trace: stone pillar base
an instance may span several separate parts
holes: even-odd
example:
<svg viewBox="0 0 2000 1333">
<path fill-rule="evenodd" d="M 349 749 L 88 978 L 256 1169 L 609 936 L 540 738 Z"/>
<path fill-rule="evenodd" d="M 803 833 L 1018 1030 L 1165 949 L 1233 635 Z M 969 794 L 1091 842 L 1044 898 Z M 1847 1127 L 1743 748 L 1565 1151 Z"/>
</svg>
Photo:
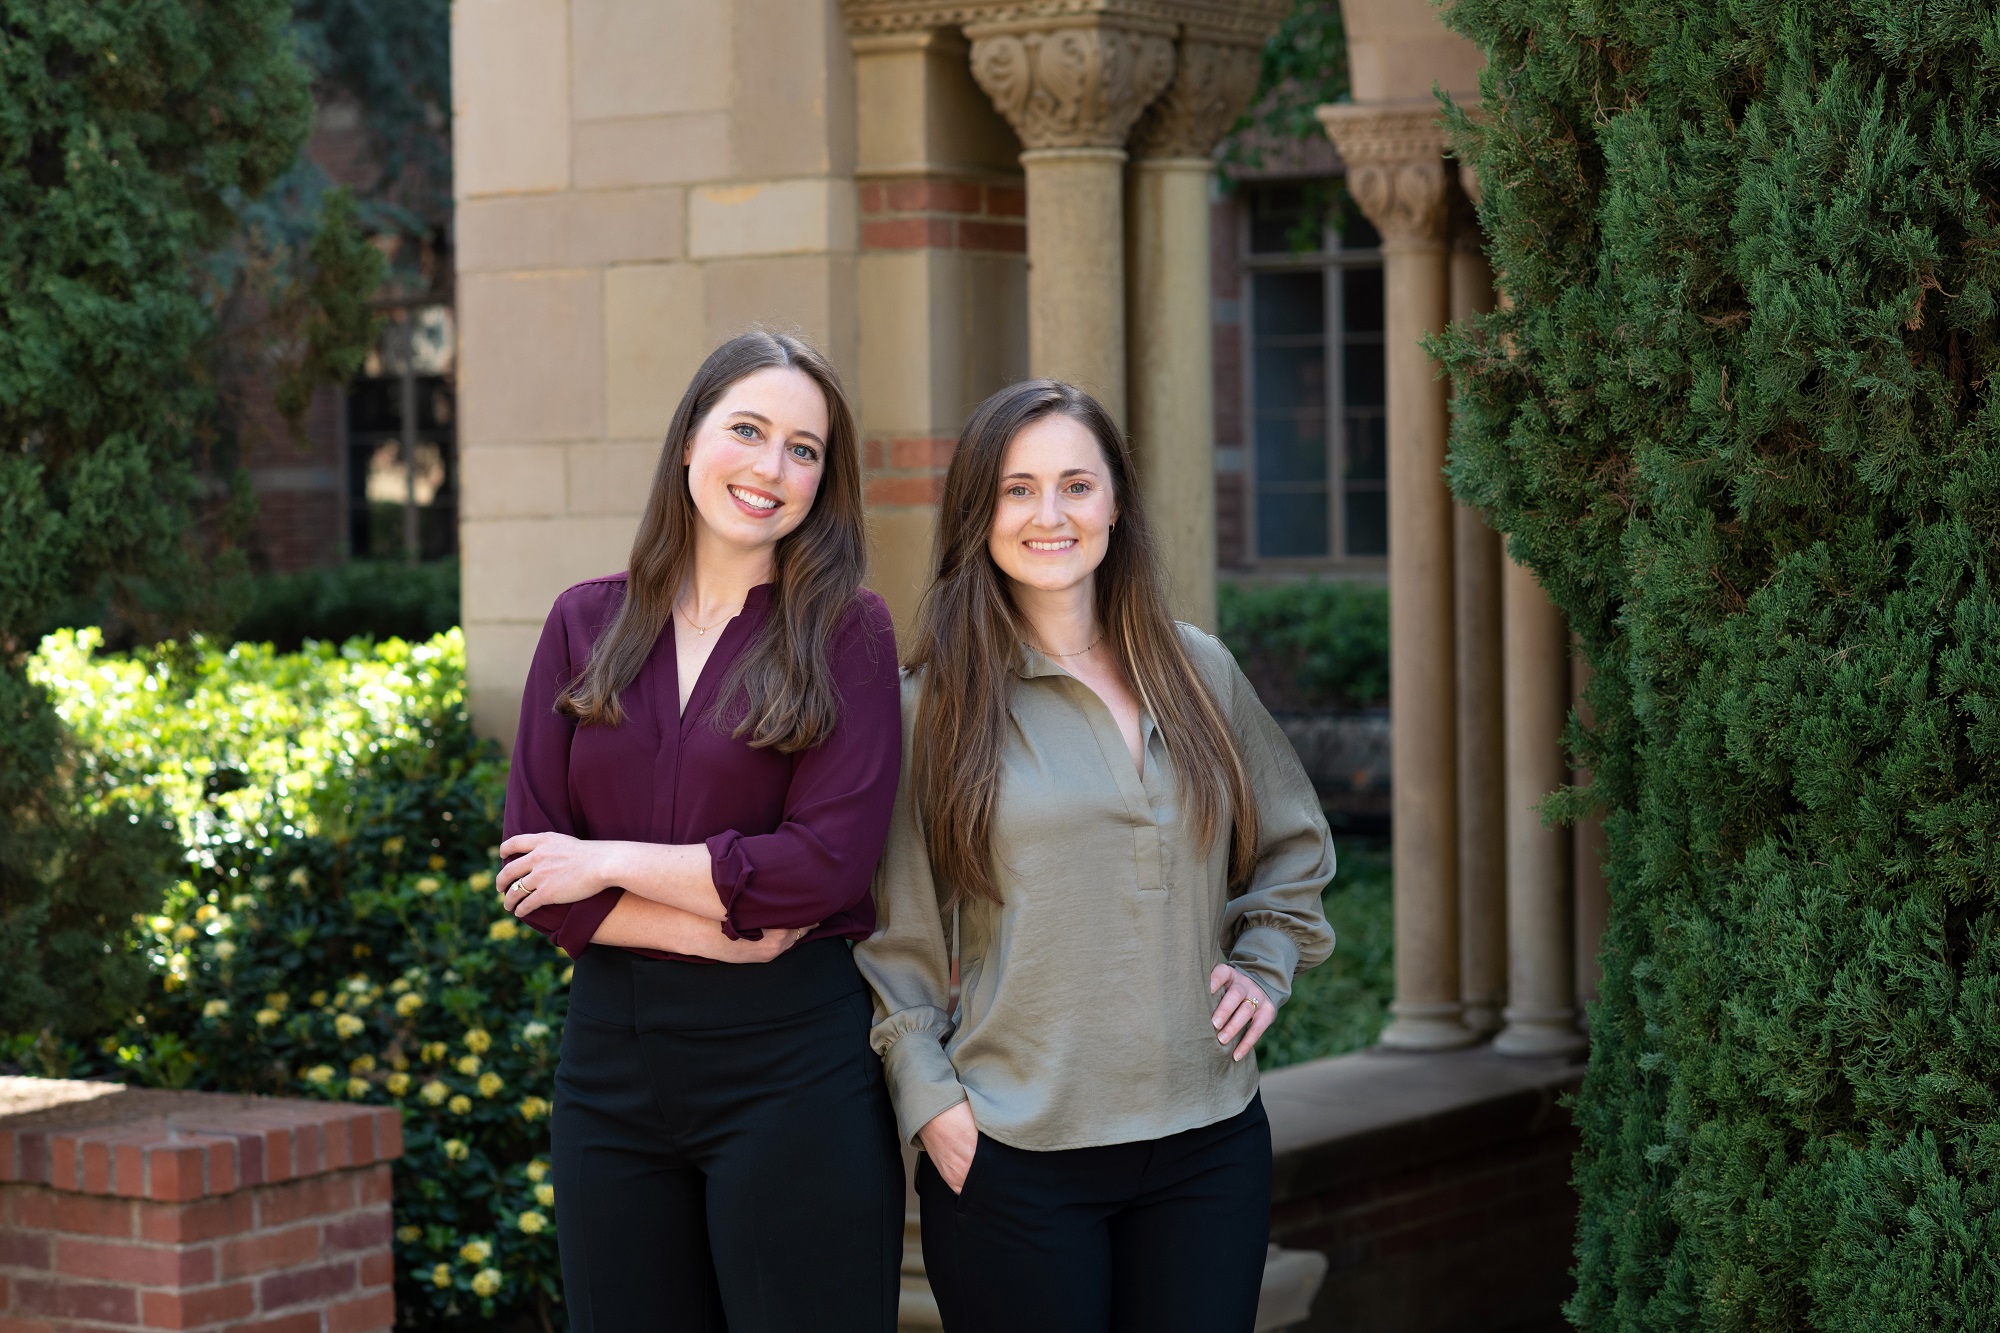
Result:
<svg viewBox="0 0 2000 1333">
<path fill-rule="evenodd" d="M 1506 1027 L 1493 1039 L 1493 1049 L 1500 1054 L 1514 1056 L 1565 1056 L 1579 1054 L 1588 1049 L 1588 1039 L 1577 1029 L 1575 1011 L 1567 1009 L 1549 1011 L 1521 1009 L 1511 1006 L 1505 1011 Z"/>
<path fill-rule="evenodd" d="M 1454 1049 L 1470 1045 L 1480 1040 L 1480 1033 L 1466 1026 L 1461 1020 L 1461 1006 L 1454 1004 L 1424 1004 L 1397 1002 L 1391 1005 L 1392 1019 L 1378 1041 L 1383 1049 L 1407 1051 L 1434 1051 Z"/>
</svg>

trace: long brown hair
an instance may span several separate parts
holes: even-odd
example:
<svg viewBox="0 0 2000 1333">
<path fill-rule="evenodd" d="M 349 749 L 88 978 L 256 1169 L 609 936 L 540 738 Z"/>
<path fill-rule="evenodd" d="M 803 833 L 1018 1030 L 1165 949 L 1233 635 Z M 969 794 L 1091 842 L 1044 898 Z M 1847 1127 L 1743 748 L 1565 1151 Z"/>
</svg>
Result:
<svg viewBox="0 0 2000 1333">
<path fill-rule="evenodd" d="M 1247 881 L 1256 859 L 1257 817 L 1246 768 L 1218 702 L 1191 661 L 1167 609 L 1160 566 L 1137 483 L 1128 442 L 1101 405 L 1086 392 L 1057 381 L 1037 378 L 1002 389 L 977 407 L 960 437 L 946 476 L 935 545 L 935 577 L 923 600 L 910 666 L 924 670 L 912 750 L 914 799 L 934 871 L 955 903 L 965 898 L 1000 901 L 992 870 L 991 832 L 1010 683 L 1023 635 L 1022 620 L 988 548 L 1006 449 L 1022 428 L 1057 413 L 1077 420 L 1097 439 L 1107 462 L 1119 517 L 1095 576 L 1096 605 L 1107 641 L 1175 758 L 1182 810 L 1192 817 L 1198 843 L 1211 847 L 1225 817 L 1233 823 L 1229 876 L 1232 887 Z"/>
<path fill-rule="evenodd" d="M 833 731 L 839 703 L 827 666 L 827 643 L 852 602 L 865 572 L 865 546 L 859 465 L 853 416 L 834 370 L 822 354 L 795 336 L 758 330 L 738 335 L 716 348 L 698 369 L 674 413 L 631 553 L 626 596 L 607 631 L 595 642 L 588 665 L 558 696 L 555 707 L 586 725 L 618 725 L 624 718 L 618 695 L 634 680 L 658 639 L 691 572 L 698 517 L 683 459 L 692 434 L 731 386 L 756 371 L 776 367 L 794 368 L 815 381 L 825 397 L 829 427 L 821 481 L 808 516 L 777 544 L 770 612 L 757 639 L 739 656 L 717 696 L 717 709 L 745 706 L 732 732 L 752 745 L 791 753 L 818 744 Z"/>
</svg>

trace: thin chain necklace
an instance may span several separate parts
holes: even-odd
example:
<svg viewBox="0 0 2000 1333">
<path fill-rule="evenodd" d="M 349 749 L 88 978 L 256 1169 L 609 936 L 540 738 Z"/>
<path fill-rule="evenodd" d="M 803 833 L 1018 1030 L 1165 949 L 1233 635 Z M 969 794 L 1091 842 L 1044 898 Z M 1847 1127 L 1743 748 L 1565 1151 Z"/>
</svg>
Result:
<svg viewBox="0 0 2000 1333">
<path fill-rule="evenodd" d="M 683 606 L 677 603 L 675 609 L 688 626 L 695 629 L 698 635 L 704 637 L 708 631 L 731 619 L 741 611 L 740 606 L 736 611 L 732 611 L 720 619 L 705 626 L 697 624 Z"/>
<path fill-rule="evenodd" d="M 1100 630 L 1099 634 L 1085 648 L 1068 653 L 1055 653 L 1031 644 L 1027 645 L 1046 656 L 1057 659 L 1067 659 L 1083 655 L 1091 651 L 1103 641 L 1104 633 Z"/>
</svg>

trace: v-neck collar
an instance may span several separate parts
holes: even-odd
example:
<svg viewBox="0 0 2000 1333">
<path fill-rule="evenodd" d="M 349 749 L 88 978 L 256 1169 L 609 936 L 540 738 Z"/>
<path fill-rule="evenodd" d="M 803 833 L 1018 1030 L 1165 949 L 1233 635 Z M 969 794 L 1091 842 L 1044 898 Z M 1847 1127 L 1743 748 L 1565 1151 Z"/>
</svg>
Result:
<svg viewBox="0 0 2000 1333">
<path fill-rule="evenodd" d="M 711 709 L 721 681 L 740 654 L 749 636 L 762 626 L 767 616 L 773 585 L 766 582 L 749 588 L 740 611 L 727 622 L 705 662 L 690 693 L 686 707 L 680 711 L 678 733 L 684 739 L 695 719 L 706 715 Z M 672 658 L 674 674 L 672 685 L 676 702 L 679 692 L 677 639 L 683 631 L 676 617 L 670 618 L 669 627 L 674 638 Z"/>
</svg>

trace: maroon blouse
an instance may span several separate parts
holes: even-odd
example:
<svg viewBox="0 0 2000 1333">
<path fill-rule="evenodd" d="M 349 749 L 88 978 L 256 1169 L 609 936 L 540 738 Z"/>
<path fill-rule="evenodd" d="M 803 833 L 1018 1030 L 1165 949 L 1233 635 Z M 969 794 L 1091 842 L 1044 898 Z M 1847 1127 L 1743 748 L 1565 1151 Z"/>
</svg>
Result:
<svg viewBox="0 0 2000 1333">
<path fill-rule="evenodd" d="M 789 755 L 734 739 L 714 715 L 721 681 L 764 624 L 769 611 L 770 584 L 751 589 L 740 614 L 727 624 L 680 714 L 674 626 L 662 633 L 637 677 L 619 697 L 626 718 L 619 726 L 581 726 L 552 707 L 559 688 L 584 668 L 596 637 L 609 625 L 625 594 L 624 573 L 575 585 L 559 596 L 544 627 L 528 676 L 508 783 L 504 835 L 552 831 L 587 839 L 706 845 L 730 938 L 761 938 L 761 931 L 820 923 L 808 938 L 866 938 L 874 928 L 871 881 L 885 840 L 901 766 L 900 690 L 893 627 L 880 597 L 863 589 L 835 632 L 826 656 L 841 698 L 837 727 L 824 744 Z M 624 891 L 616 886 L 579 902 L 543 907 L 524 919 L 574 957 L 581 954 Z M 647 958 L 680 958 L 664 951 L 633 949 Z"/>
</svg>

